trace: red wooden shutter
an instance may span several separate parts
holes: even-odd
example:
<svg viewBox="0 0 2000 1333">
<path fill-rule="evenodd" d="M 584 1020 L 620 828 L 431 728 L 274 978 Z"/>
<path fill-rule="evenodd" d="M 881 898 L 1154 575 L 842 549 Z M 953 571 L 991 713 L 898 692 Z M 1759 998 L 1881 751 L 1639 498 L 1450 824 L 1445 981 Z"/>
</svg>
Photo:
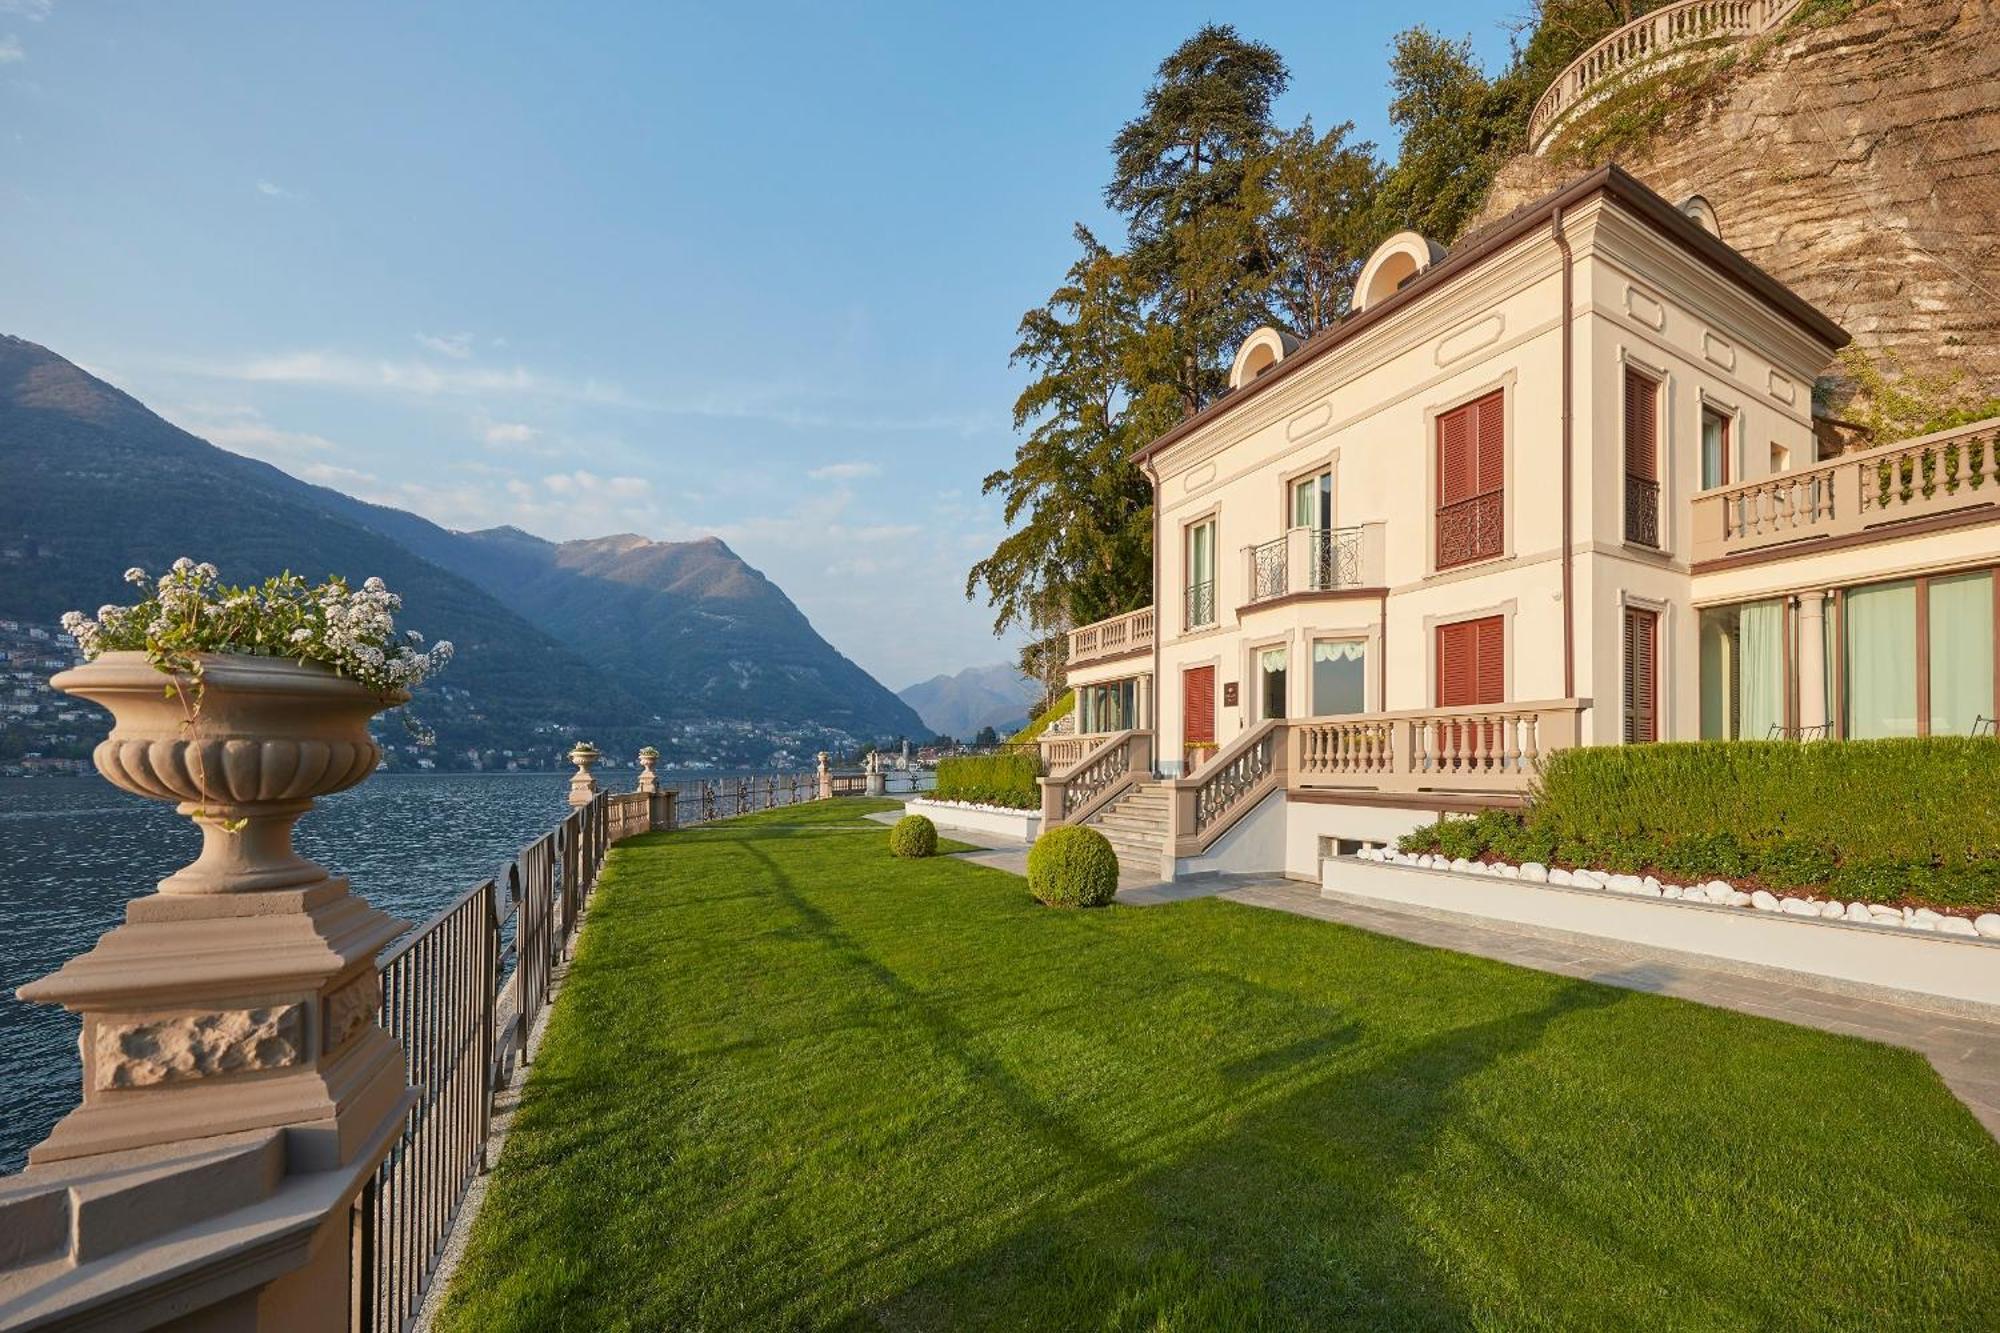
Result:
<svg viewBox="0 0 2000 1333">
<path fill-rule="evenodd" d="M 1437 670 L 1436 675 L 1437 707 L 1444 708 L 1475 707 L 1503 702 L 1505 673 L 1504 618 L 1495 616 L 1439 626 L 1436 631 Z"/>
<path fill-rule="evenodd" d="M 1624 431 L 1625 469 L 1628 476 L 1648 481 L 1657 481 L 1657 384 L 1649 377 L 1629 368 L 1625 372 Z"/>
<path fill-rule="evenodd" d="M 1479 705 L 1498 704 L 1504 701 L 1504 619 L 1498 615 L 1474 622 L 1477 671 L 1477 693 L 1472 702 Z"/>
<path fill-rule="evenodd" d="M 1477 477 L 1472 407 L 1457 409 L 1438 418 L 1438 504 L 1441 509 L 1474 497 Z"/>
<path fill-rule="evenodd" d="M 1184 744 L 1212 743 L 1215 737 L 1214 669 L 1211 665 L 1186 670 L 1183 677 L 1184 695 Z"/>
<path fill-rule="evenodd" d="M 1503 490 L 1505 475 L 1504 436 L 1504 393 L 1497 391 L 1473 403 L 1477 419 L 1477 493 L 1482 495 L 1495 493 Z"/>
<path fill-rule="evenodd" d="M 1628 608 L 1623 615 L 1624 670 L 1624 739 L 1628 744 L 1658 740 L 1657 612 Z"/>
</svg>

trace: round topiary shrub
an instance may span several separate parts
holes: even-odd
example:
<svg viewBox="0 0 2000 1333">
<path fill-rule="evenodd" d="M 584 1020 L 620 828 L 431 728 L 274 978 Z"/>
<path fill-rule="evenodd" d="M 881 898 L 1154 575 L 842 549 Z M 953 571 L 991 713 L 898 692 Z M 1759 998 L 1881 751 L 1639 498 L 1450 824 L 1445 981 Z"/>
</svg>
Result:
<svg viewBox="0 0 2000 1333">
<path fill-rule="evenodd" d="M 890 851 L 897 857 L 913 859 L 930 857 L 937 853 L 938 835 L 934 823 L 923 815 L 906 815 L 892 826 L 889 838 Z"/>
<path fill-rule="evenodd" d="M 1097 830 L 1081 826 L 1059 826 L 1045 831 L 1029 850 L 1027 865 L 1028 886 L 1032 895 L 1046 905 L 1068 907 L 1096 907 L 1110 903 L 1117 889 L 1119 869 L 1116 854 L 1108 840 Z"/>
</svg>

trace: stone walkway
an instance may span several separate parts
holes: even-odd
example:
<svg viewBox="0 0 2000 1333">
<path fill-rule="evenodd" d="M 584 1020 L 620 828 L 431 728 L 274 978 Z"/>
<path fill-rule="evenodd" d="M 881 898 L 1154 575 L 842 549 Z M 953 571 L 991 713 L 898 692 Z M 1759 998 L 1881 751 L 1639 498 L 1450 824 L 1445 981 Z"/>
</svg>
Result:
<svg viewBox="0 0 2000 1333">
<path fill-rule="evenodd" d="M 1596 947 L 1573 936 L 1510 926 L 1504 929 L 1322 898 L 1316 885 L 1276 878 L 1220 877 L 1190 882 L 1225 900 L 1336 922 L 1422 944 L 1609 985 L 1661 994 L 1786 1022 L 1905 1047 L 1925 1056 L 1947 1085 L 1995 1137 L 2000 1139 L 2000 1024 L 1838 993 L 1802 982 L 1784 983 L 1689 965 L 1684 955 L 1627 946 Z M 1142 903 L 1169 900 L 1121 890 L 1120 900 Z"/>
</svg>

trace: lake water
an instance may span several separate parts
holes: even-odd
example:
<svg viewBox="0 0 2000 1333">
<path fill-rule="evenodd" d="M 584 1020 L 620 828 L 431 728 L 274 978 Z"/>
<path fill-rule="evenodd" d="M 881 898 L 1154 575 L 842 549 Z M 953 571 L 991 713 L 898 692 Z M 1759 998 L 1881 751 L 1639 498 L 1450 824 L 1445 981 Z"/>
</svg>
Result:
<svg viewBox="0 0 2000 1333">
<path fill-rule="evenodd" d="M 20 1169 L 28 1149 L 79 1101 L 78 1022 L 61 1007 L 25 1004 L 14 997 L 16 987 L 54 970 L 122 919 L 124 904 L 197 855 L 200 834 L 169 805 L 126 795 L 95 776 L 73 778 L 0 778 L 0 1174 Z M 321 801 L 298 825 L 300 852 L 350 879 L 355 891 L 390 913 L 417 923 L 499 868 L 566 814 L 567 773 L 384 775 Z M 632 775 L 620 772 L 608 785 L 623 790 Z"/>
</svg>

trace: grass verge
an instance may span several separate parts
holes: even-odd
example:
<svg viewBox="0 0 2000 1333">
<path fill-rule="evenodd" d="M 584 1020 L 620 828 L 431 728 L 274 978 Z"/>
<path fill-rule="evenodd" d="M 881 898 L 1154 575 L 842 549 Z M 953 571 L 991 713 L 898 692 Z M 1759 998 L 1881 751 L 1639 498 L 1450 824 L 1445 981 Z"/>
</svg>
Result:
<svg viewBox="0 0 2000 1333">
<path fill-rule="evenodd" d="M 947 858 L 898 862 L 859 814 L 888 804 L 850 799 L 629 841 L 614 851 L 515 1126 L 439 1322 L 444 1329 L 1527 1327 L 1975 1328 L 2000 1305 L 2000 1150 L 1917 1056 L 1897 1049 L 1508 966 L 1216 900 L 1078 914 L 1036 907 L 1019 877 Z"/>
</svg>

